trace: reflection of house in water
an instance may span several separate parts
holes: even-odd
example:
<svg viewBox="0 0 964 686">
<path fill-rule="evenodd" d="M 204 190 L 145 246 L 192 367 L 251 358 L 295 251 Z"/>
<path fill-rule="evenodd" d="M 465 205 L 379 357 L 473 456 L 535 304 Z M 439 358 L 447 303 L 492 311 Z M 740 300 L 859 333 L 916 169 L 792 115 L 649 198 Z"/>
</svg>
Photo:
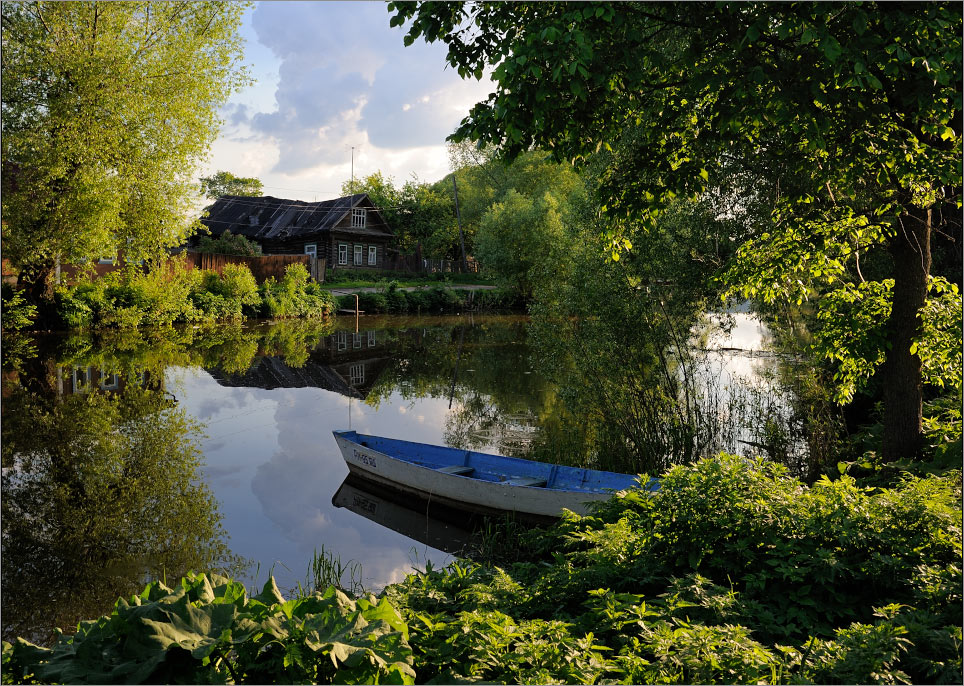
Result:
<svg viewBox="0 0 964 686">
<path fill-rule="evenodd" d="M 57 382 L 57 395 L 73 395 L 84 394 L 92 392 L 121 392 L 133 384 L 139 387 L 151 390 L 160 391 L 164 390 L 163 373 L 157 377 L 145 370 L 131 374 L 123 374 L 116 370 L 89 365 L 78 365 L 66 366 L 58 365 Z"/>
<path fill-rule="evenodd" d="M 289 367 L 281 357 L 267 356 L 262 358 L 244 373 L 227 374 L 217 369 L 208 369 L 209 373 L 220 385 L 232 387 L 253 387 L 266 389 L 315 387 L 356 398 L 365 398 L 384 369 L 391 359 L 384 337 L 384 331 L 369 330 L 360 332 L 340 331 L 324 338 L 312 352 L 307 362 L 301 367 Z"/>
</svg>

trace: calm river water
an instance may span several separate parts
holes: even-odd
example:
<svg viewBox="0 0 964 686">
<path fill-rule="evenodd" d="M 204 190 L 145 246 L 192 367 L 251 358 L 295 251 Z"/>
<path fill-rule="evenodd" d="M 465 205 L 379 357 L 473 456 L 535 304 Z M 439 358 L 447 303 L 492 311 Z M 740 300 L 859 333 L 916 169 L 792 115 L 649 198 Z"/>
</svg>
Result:
<svg viewBox="0 0 964 686">
<path fill-rule="evenodd" d="M 529 322 L 521 316 L 462 316 L 454 317 L 365 317 L 356 333 L 352 318 L 329 323 L 290 322 L 188 329 L 166 334 L 138 332 L 95 337 L 79 334 L 5 343 L 3 390 L 3 635 L 48 640 L 50 628 L 109 611 L 113 598 L 135 592 L 151 577 L 168 579 L 203 565 L 219 565 L 255 585 L 274 575 L 283 590 L 309 583 L 312 556 L 322 549 L 343 563 L 356 562 L 356 580 L 372 590 L 401 579 L 415 567 L 447 564 L 451 555 L 331 502 L 348 473 L 331 432 L 346 428 L 390 437 L 524 455 L 558 404 L 558 390 L 537 372 L 527 337 Z M 749 315 L 737 314 L 733 331 L 713 345 L 736 348 L 710 364 L 725 389 L 735 377 L 751 378 L 774 366 L 772 359 L 751 354 L 765 345 L 766 330 Z"/>
</svg>

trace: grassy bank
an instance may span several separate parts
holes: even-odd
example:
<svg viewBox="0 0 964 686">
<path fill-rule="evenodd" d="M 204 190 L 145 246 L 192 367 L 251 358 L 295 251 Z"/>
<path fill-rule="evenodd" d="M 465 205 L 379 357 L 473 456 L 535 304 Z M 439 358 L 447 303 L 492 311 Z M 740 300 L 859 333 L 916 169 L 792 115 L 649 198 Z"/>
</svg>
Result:
<svg viewBox="0 0 964 686">
<path fill-rule="evenodd" d="M 361 270 L 342 269 L 335 269 L 326 271 L 325 282 L 321 285 L 325 289 L 332 289 L 374 287 L 386 287 L 392 282 L 401 287 L 427 286 L 438 285 L 491 285 L 493 281 L 478 274 L 468 273 L 449 273 L 415 274 L 407 272 Z"/>
<path fill-rule="evenodd" d="M 393 280 L 378 292 L 358 293 L 358 305 L 361 311 L 369 314 L 442 313 L 460 312 L 468 309 L 483 310 L 521 310 L 525 308 L 525 303 L 517 293 L 505 289 L 483 290 L 466 290 L 447 288 L 437 283 L 427 288 L 411 291 L 402 290 L 402 285 Z M 337 308 L 355 309 L 355 294 L 336 296 Z"/>
<path fill-rule="evenodd" d="M 19 640 L 3 647 L 4 681 L 131 683 L 147 682 L 384 683 L 961 683 L 961 473 L 921 478 L 904 475 L 890 488 L 864 488 L 846 476 L 807 487 L 774 464 L 728 456 L 670 470 L 659 493 L 625 492 L 588 517 L 569 516 L 547 531 L 506 531 L 518 539 L 501 549 L 527 550 L 527 559 L 492 559 L 415 572 L 377 597 L 353 598 L 333 588 L 285 601 L 272 581 L 250 599 L 241 585 L 219 577 L 193 576 L 170 589 L 156 582 L 135 599 L 119 601 L 110 616 L 82 624 L 78 633 L 47 650 Z"/>
</svg>

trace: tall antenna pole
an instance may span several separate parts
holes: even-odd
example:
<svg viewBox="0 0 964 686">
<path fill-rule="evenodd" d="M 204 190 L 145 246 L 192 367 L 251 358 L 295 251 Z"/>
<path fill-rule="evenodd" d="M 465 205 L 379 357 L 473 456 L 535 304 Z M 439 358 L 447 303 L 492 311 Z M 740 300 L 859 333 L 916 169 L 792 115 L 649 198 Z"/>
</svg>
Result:
<svg viewBox="0 0 964 686">
<path fill-rule="evenodd" d="M 353 195 L 355 190 L 354 185 L 353 161 L 354 146 L 351 146 L 351 191 Z"/>
</svg>

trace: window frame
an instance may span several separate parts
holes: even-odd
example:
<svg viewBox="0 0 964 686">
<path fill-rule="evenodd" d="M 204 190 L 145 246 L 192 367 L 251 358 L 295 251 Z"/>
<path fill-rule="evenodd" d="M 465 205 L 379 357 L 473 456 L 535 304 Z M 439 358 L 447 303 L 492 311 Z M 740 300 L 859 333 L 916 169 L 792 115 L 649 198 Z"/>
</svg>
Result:
<svg viewBox="0 0 964 686">
<path fill-rule="evenodd" d="M 353 208 L 351 218 L 351 228 L 365 228 L 367 225 L 367 212 L 366 208 Z"/>
<path fill-rule="evenodd" d="M 304 254 L 309 255 L 317 259 L 317 243 L 306 243 L 304 246 Z"/>
<path fill-rule="evenodd" d="M 373 245 L 368 245 L 368 255 L 367 266 L 377 266 L 377 246 Z"/>
<path fill-rule="evenodd" d="M 115 390 L 119 389 L 120 383 L 120 379 L 119 374 L 113 373 L 101 368 L 99 371 L 99 386 L 101 390 Z"/>
<path fill-rule="evenodd" d="M 338 264 L 341 266 L 346 266 L 350 263 L 348 261 L 349 251 L 349 247 L 348 243 L 338 243 Z"/>
<path fill-rule="evenodd" d="M 71 389 L 74 394 L 89 393 L 91 389 L 91 366 L 85 367 L 73 367 L 72 372 Z M 80 376 L 77 372 L 81 372 Z"/>
<path fill-rule="evenodd" d="M 364 266 L 364 246 L 360 244 L 353 244 L 353 266 Z"/>
<path fill-rule="evenodd" d="M 364 384 L 365 382 L 365 363 L 358 363 L 349 366 L 349 385 L 353 387 Z"/>
</svg>

